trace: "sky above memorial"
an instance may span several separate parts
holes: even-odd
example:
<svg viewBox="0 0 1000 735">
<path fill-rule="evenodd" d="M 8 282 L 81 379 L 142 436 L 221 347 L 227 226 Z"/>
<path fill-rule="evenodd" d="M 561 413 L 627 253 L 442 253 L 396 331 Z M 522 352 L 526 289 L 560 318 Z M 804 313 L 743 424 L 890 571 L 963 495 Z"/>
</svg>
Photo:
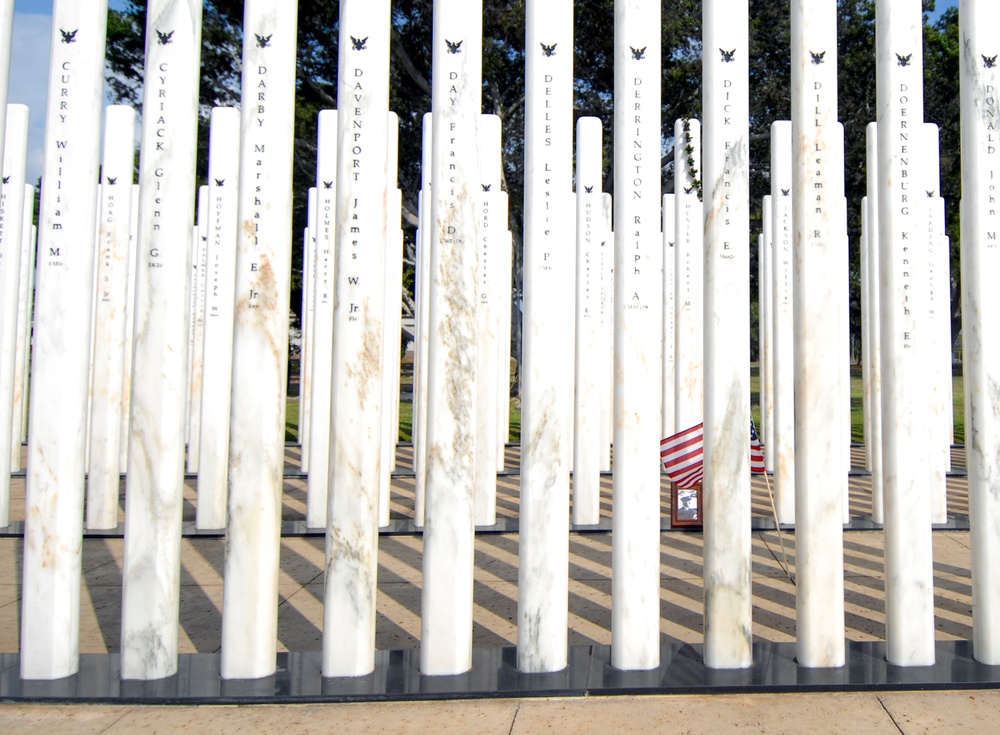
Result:
<svg viewBox="0 0 1000 735">
<path fill-rule="evenodd" d="M 12 47 L 9 101 L 27 105 L 30 109 L 29 148 L 27 182 L 36 183 L 42 167 L 42 147 L 44 132 L 44 113 L 46 101 L 49 45 L 51 29 L 52 0 L 15 0 L 14 33 Z M 935 12 L 930 15 L 934 21 L 944 10 L 957 4 L 957 0 L 938 0 Z M 109 0 L 109 7 L 118 9 L 125 5 L 124 0 Z"/>
</svg>

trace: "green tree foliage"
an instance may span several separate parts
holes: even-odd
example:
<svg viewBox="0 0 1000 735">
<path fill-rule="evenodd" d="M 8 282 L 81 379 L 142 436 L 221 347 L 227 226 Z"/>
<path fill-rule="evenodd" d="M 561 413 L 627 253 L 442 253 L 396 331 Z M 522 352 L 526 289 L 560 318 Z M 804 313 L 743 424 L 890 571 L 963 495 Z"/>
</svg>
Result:
<svg viewBox="0 0 1000 735">
<path fill-rule="evenodd" d="M 875 119 L 874 0 L 838 0 L 839 114 L 845 126 L 846 150 L 845 185 L 849 208 L 852 335 L 860 339 L 859 265 L 860 203 L 866 192 L 865 125 Z M 770 191 L 770 124 L 790 116 L 790 22 L 788 0 L 750 0 L 750 127 L 752 232 L 750 247 L 752 301 L 757 302 L 757 240 L 762 198 Z M 524 46 L 525 0 L 484 0 L 483 111 L 501 116 L 504 136 L 504 187 L 510 195 L 511 223 L 515 241 L 514 290 L 521 282 L 521 217 L 523 210 Z M 391 107 L 400 118 L 399 184 L 404 193 L 404 226 L 407 230 L 407 259 L 412 280 L 413 242 L 420 177 L 422 116 L 430 109 L 432 0 L 392 0 Z M 315 181 L 317 112 L 335 106 L 338 51 L 338 3 L 327 0 L 299 0 L 296 121 L 294 234 L 305 226 L 306 191 Z M 942 193 L 948 200 L 948 230 L 953 246 L 953 317 L 956 336 L 960 322 L 957 257 L 958 243 L 957 206 L 960 196 L 958 133 L 958 10 L 950 9 L 934 25 L 925 20 L 925 117 L 941 128 Z M 662 4 L 662 60 L 663 191 L 673 191 L 673 122 L 680 117 L 701 117 L 701 0 L 672 0 Z M 575 116 L 596 116 L 603 121 L 605 132 L 605 190 L 613 193 L 612 161 L 614 0 L 575 0 Z M 208 113 L 213 105 L 239 105 L 243 2 L 239 0 L 205 0 L 200 98 L 202 106 L 199 173 L 203 181 L 207 172 Z M 108 76 L 113 96 L 123 103 L 140 103 L 146 4 L 132 1 L 122 10 L 108 12 Z M 300 302 L 301 248 L 294 248 L 293 306 Z M 933 10 L 934 0 L 924 0 L 924 11 Z M 519 343 L 517 326 L 512 339 Z M 413 305 L 407 294 L 403 304 Z"/>
</svg>

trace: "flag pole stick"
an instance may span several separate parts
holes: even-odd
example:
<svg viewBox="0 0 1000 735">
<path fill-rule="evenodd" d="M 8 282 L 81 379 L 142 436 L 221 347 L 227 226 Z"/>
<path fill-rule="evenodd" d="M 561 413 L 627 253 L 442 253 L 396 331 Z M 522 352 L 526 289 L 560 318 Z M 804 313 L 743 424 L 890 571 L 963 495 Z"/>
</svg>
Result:
<svg viewBox="0 0 1000 735">
<path fill-rule="evenodd" d="M 786 574 L 794 586 L 795 583 L 794 577 L 791 574 L 783 540 L 783 536 L 778 519 L 774 498 L 767 471 L 763 473 L 765 480 L 769 499 L 774 519 L 782 556 Z"/>
</svg>

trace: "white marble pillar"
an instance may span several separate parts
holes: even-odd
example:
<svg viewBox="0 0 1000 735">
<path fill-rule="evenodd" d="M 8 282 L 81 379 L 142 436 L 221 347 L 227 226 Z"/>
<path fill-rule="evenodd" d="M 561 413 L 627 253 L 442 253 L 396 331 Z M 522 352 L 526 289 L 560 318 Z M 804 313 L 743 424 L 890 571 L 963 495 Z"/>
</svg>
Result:
<svg viewBox="0 0 1000 735">
<path fill-rule="evenodd" d="M 375 635 L 379 489 L 382 435 L 383 389 L 385 278 L 390 29 L 390 0 L 343 0 L 340 5 L 337 137 L 338 143 L 334 236 L 337 244 L 333 296 L 332 407 L 330 418 L 329 497 L 327 521 L 323 654 L 323 676 L 358 676 L 370 673 L 375 667 Z M 325 218 L 322 192 L 319 218 Z"/>
<path fill-rule="evenodd" d="M 177 667 L 180 567 L 180 532 L 183 510 L 185 399 L 188 358 L 188 287 L 192 258 L 189 247 L 195 192 L 199 68 L 202 2 L 175 0 L 154 0 L 148 7 L 144 83 L 145 95 L 139 177 L 140 193 L 138 266 L 125 523 L 121 649 L 123 679 L 156 679 L 175 674 Z"/>
<path fill-rule="evenodd" d="M 14 382 L 17 360 L 17 324 L 22 251 L 22 219 L 24 215 L 25 178 L 29 111 L 25 105 L 6 105 L 5 141 L 2 152 L 2 171 L 3 183 L 0 187 L 0 288 L 0 379 L 0 447 L 11 447 L 14 430 L 13 411 Z M 0 527 L 9 526 L 11 453 L 3 450 L 0 454 Z"/>
<path fill-rule="evenodd" d="M 211 110 L 209 148 L 206 280 L 204 327 L 199 461 L 197 484 L 196 527 L 200 529 L 216 529 L 226 527 L 226 515 L 230 417 L 231 405 L 233 325 L 237 226 L 237 197 L 239 182 L 239 109 L 218 107 Z"/>
<path fill-rule="evenodd" d="M 841 483 L 841 512 L 843 524 L 850 524 L 850 509 L 849 476 L 852 468 L 851 445 L 851 370 L 850 305 L 851 301 L 849 273 L 850 267 L 848 223 L 848 206 L 845 194 L 845 140 L 843 123 L 835 122 L 833 137 L 833 158 L 823 162 L 832 165 L 830 183 L 832 183 L 835 219 L 833 226 L 840 250 L 839 263 L 830 275 L 836 280 L 839 318 L 838 335 L 840 353 L 837 361 L 840 370 L 839 393 L 841 402 L 840 427 L 837 436 L 840 449 L 841 465 L 838 475 Z"/>
<path fill-rule="evenodd" d="M 866 128 L 866 157 L 868 241 L 869 295 L 870 316 L 869 321 L 869 340 L 870 378 L 871 435 L 866 437 L 866 442 L 871 444 L 871 490 L 872 518 L 875 523 L 882 524 L 884 520 L 882 429 L 881 334 L 881 292 L 883 288 L 880 277 L 879 248 L 880 235 L 879 218 L 879 186 L 878 123 L 869 123 Z"/>
<path fill-rule="evenodd" d="M 793 313 L 793 228 L 792 121 L 775 121 L 771 127 L 771 218 L 773 255 L 772 260 L 772 306 L 774 379 L 772 400 L 774 407 L 773 433 L 770 441 L 774 455 L 774 481 L 775 503 L 779 524 L 793 524 L 795 519 L 795 390 Z"/>
<path fill-rule="evenodd" d="M 614 298 L 614 443 L 612 542 L 612 666 L 626 670 L 647 670 L 659 666 L 660 497 L 661 381 L 658 363 L 662 330 L 662 255 L 661 236 L 660 109 L 661 7 L 657 4 L 632 0 L 615 1 L 615 225 Z"/>
<path fill-rule="evenodd" d="M 34 343 L 32 366 L 23 569 L 20 664 L 23 679 L 58 679 L 78 671 L 80 594 L 84 492 L 84 461 L 94 255 L 92 238 L 96 222 L 96 189 L 102 100 L 107 0 L 54 0 L 42 179 L 47 183 L 40 204 Z"/>
<path fill-rule="evenodd" d="M 758 366 L 760 393 L 761 440 L 763 443 L 765 466 L 768 472 L 773 472 L 774 466 L 773 436 L 774 432 L 774 357 L 772 277 L 773 261 L 773 241 L 772 202 L 771 195 L 765 195 L 762 201 L 762 231 L 759 242 L 758 287 L 758 339 L 759 347 Z"/>
<path fill-rule="evenodd" d="M 600 314 L 601 318 L 598 339 L 598 351 L 603 357 L 600 364 L 599 391 L 600 419 L 599 458 L 601 472 L 611 472 L 611 446 L 614 428 L 613 396 L 614 392 L 614 351 L 613 347 L 614 329 L 613 275 L 615 252 L 614 236 L 612 231 L 613 207 L 612 194 L 601 194 L 600 224 L 602 233 L 599 256 L 599 263 L 601 282 Z"/>
<path fill-rule="evenodd" d="M 859 272 L 861 303 L 861 350 L 862 372 L 862 404 L 865 469 L 871 472 L 872 458 L 870 437 L 872 432 L 871 415 L 871 377 L 870 318 L 871 314 L 870 297 L 870 269 L 868 264 L 869 226 L 867 208 L 868 204 L 866 195 L 861 201 L 860 208 L 861 230 L 859 245 Z"/>
<path fill-rule="evenodd" d="M 997 96 L 999 84 L 995 30 L 1000 22 L 1000 6 L 981 0 L 960 0 L 961 70 L 962 143 L 961 156 L 963 180 L 961 257 L 966 439 L 972 548 L 973 645 L 975 660 L 991 665 L 1000 665 L 1000 589 L 995 566 L 1000 550 L 1000 495 L 997 484 L 1000 477 L 1000 457 L 995 449 L 1000 442 L 1000 406 L 994 396 L 1000 369 L 1000 347 L 995 328 L 995 315 L 1000 307 L 1000 292 L 995 286 L 1000 267 L 1000 249 L 995 245 L 1000 222 L 997 211 L 996 180 L 1000 172 L 996 128 L 1000 107 Z"/>
<path fill-rule="evenodd" d="M 239 195 L 237 211 L 240 227 L 237 241 L 232 405 L 230 435 L 229 496 L 220 671 L 223 678 L 260 678 L 274 674 L 276 662 L 278 579 L 283 481 L 291 240 L 292 177 L 297 3 L 286 0 L 247 0 L 244 10 L 244 24 Z"/>
<path fill-rule="evenodd" d="M 675 376 L 675 426 L 680 430 L 692 427 L 703 421 L 704 273 L 704 256 L 703 247 L 704 233 L 701 177 L 701 125 L 697 119 L 683 118 L 675 122 L 675 264 Z"/>
<path fill-rule="evenodd" d="M 139 184 L 132 185 L 130 203 L 128 265 L 125 310 L 125 329 L 122 396 L 121 407 L 122 411 L 119 447 L 119 469 L 121 474 L 125 474 L 127 470 L 130 418 L 133 346 L 135 321 L 135 297 L 138 268 L 138 246 Z"/>
<path fill-rule="evenodd" d="M 196 277 L 190 299 L 192 320 L 191 329 L 193 337 L 192 351 L 189 362 L 189 401 L 187 463 L 186 468 L 188 473 L 197 474 L 200 460 L 201 409 L 203 390 L 204 334 L 206 302 L 209 202 L 209 186 L 203 185 L 198 188 L 198 214 L 196 227 L 197 235 L 193 240 L 192 269 Z"/>
<path fill-rule="evenodd" d="M 419 213 L 420 223 L 416 245 L 415 300 L 416 304 L 415 325 L 416 338 L 415 343 L 413 388 L 414 399 L 412 429 L 415 481 L 415 497 L 414 524 L 419 527 L 424 525 L 426 489 L 428 382 L 431 257 L 434 228 L 432 191 L 433 113 L 425 113 L 422 120 L 422 148 L 421 185 Z"/>
<path fill-rule="evenodd" d="M 661 437 L 668 437 L 675 433 L 675 414 L 676 358 L 675 354 L 676 328 L 675 268 L 676 264 L 675 246 L 676 238 L 676 215 L 675 194 L 665 194 L 663 198 L 661 227 L 663 248 L 662 287 L 662 344 L 661 419 Z"/>
<path fill-rule="evenodd" d="M 494 270 L 496 291 L 495 295 L 498 324 L 497 355 L 497 403 L 496 464 L 497 472 L 503 472 L 506 464 L 506 450 L 510 434 L 511 352 L 512 306 L 513 238 L 510 230 L 509 213 L 509 195 L 502 191 L 497 203 L 498 214 L 504 223 L 501 236 L 495 245 Z"/>
<path fill-rule="evenodd" d="M 601 349 L 601 340 L 603 275 L 601 269 L 602 246 L 606 248 L 602 205 L 603 157 L 603 135 L 601 119 L 594 117 L 582 117 L 577 120 L 576 167 L 576 264 L 575 417 L 573 477 L 572 484 L 572 520 L 574 525 L 594 525 L 600 522 L 601 403 L 600 398 L 601 384 L 607 377 L 604 370 L 606 352 Z"/>
<path fill-rule="evenodd" d="M 501 119 L 494 115 L 483 115 L 479 122 L 480 175 L 481 191 L 477 193 L 477 205 L 479 216 L 479 259 L 476 290 L 478 330 L 477 345 L 477 411 L 475 513 L 477 526 L 490 526 L 496 524 L 497 446 L 497 396 L 499 335 L 498 304 L 495 282 L 497 253 L 495 245 L 506 230 L 506 219 L 499 216 L 499 204 L 502 175 L 501 141 L 502 133 Z"/>
<path fill-rule="evenodd" d="M 301 375 L 299 393 L 299 413 L 300 473 L 308 473 L 310 464 L 310 448 L 312 388 L 312 362 L 315 349 L 315 296 L 317 275 L 317 212 L 319 197 L 318 187 L 310 187 L 307 196 L 307 225 L 304 236 L 303 255 L 304 286 L 303 291 L 303 348 L 300 355 Z"/>
<path fill-rule="evenodd" d="M 518 668 L 533 673 L 561 670 L 567 663 L 569 484 L 570 437 L 566 429 L 566 387 L 573 382 L 572 358 L 575 266 L 566 196 L 572 189 L 573 9 L 570 0 L 529 0 L 526 5 L 526 46 L 524 268 L 523 340 L 521 375 L 522 422 L 521 443 L 521 540 L 518 579 Z"/>
<path fill-rule="evenodd" d="M 396 113 L 388 111 L 386 161 L 386 184 L 387 196 L 384 283 L 383 351 L 382 360 L 382 404 L 381 449 L 379 491 L 379 527 L 387 527 L 390 521 L 391 477 L 395 467 L 399 429 L 399 407 L 401 352 L 401 308 L 403 253 L 403 239 L 401 226 L 402 194 L 398 187 L 399 121 Z"/>
<path fill-rule="evenodd" d="M 4 152 L 5 126 L 7 111 L 10 60 L 14 19 L 14 0 L 0 0 L 0 161 L 2 161 Z M 20 192 L 16 195 L 20 198 Z"/>
<path fill-rule="evenodd" d="M 22 223 L 20 239 L 21 255 L 20 260 L 19 295 L 17 313 L 17 351 L 13 381 L 14 390 L 12 397 L 12 424 L 10 448 L 10 470 L 13 472 L 21 470 L 22 443 L 26 438 L 27 401 L 26 378 L 29 368 L 31 326 L 29 319 L 34 290 L 35 254 L 36 253 L 33 220 L 35 187 L 29 184 L 24 184 Z"/>
<path fill-rule="evenodd" d="M 308 528 L 326 527 L 330 473 L 332 381 L 334 342 L 334 302 L 338 192 L 338 110 L 323 110 L 318 114 L 316 229 L 316 255 L 312 328 L 315 338 L 313 345 L 310 383 L 309 456 L 306 520 Z"/>
<path fill-rule="evenodd" d="M 951 327 L 950 285 L 951 281 L 950 248 L 945 233 L 945 204 L 940 192 L 939 134 L 937 124 L 925 123 L 920 130 L 923 141 L 920 146 L 924 175 L 921 187 L 927 196 L 924 209 L 923 241 L 925 245 L 926 283 L 926 316 L 925 339 L 921 344 L 928 373 L 927 401 L 929 487 L 932 523 L 945 524 L 948 518 L 946 477 L 950 468 L 952 404 Z"/>
<path fill-rule="evenodd" d="M 791 9 L 793 189 L 793 338 L 795 397 L 795 513 L 797 662 L 804 667 L 837 668 L 845 663 L 842 514 L 842 447 L 841 340 L 830 335 L 839 335 L 843 322 L 839 305 L 842 296 L 838 275 L 846 264 L 838 175 L 837 76 L 836 0 L 793 0 Z"/>
<path fill-rule="evenodd" d="M 920 235 L 925 226 L 922 211 L 927 196 L 920 190 L 919 166 L 913 156 L 919 155 L 919 135 L 923 114 L 922 16 L 920 0 L 876 0 L 879 204 L 881 305 L 882 426 L 884 477 L 887 657 L 890 664 L 904 666 L 934 664 L 934 593 L 927 455 L 926 373 L 920 348 L 923 338 L 925 300 L 915 292 L 919 289 L 914 263 L 921 258 Z"/>
<path fill-rule="evenodd" d="M 477 130 L 481 109 L 482 40 L 482 0 L 434 0 L 432 73 L 439 82 L 433 86 L 432 244 L 429 285 L 425 516 L 420 669 L 424 675 L 454 675 L 471 668 L 473 603 L 476 364 L 476 275 L 478 234 L 475 194 L 480 184 Z M 524 502 L 522 498 L 522 545 L 524 540 Z"/>
<path fill-rule="evenodd" d="M 134 160 L 135 111 L 131 106 L 117 105 L 106 108 L 102 169 L 102 184 L 97 248 L 94 341 L 92 399 L 90 418 L 90 445 L 86 508 L 88 529 L 115 529 L 118 525 L 119 509 L 122 409 L 126 347 L 125 310 L 127 297 Z"/>
<path fill-rule="evenodd" d="M 705 0 L 703 4 L 704 134 L 705 262 L 704 370 L 705 628 L 705 664 L 712 669 L 742 668 L 751 665 L 751 626 L 749 427 L 750 419 L 749 360 L 748 14 L 747 0 Z"/>
</svg>

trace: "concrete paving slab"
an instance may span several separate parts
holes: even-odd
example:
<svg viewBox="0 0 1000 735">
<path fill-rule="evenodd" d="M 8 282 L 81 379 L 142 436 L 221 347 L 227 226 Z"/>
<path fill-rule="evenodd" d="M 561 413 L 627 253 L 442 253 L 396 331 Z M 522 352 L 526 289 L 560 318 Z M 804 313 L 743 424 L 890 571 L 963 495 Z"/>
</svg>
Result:
<svg viewBox="0 0 1000 735">
<path fill-rule="evenodd" d="M 136 708 L 117 706 L 64 706 L 42 705 L 20 705 L 4 704 L 0 709 L 0 729 L 7 735 L 36 735 L 41 732 L 51 735 L 97 735 L 104 733 L 124 716 Z"/>
<path fill-rule="evenodd" d="M 884 693 L 880 695 L 881 701 L 903 735 L 940 735 L 944 733 L 981 733 L 996 732 L 1000 715 L 1000 691 L 971 691 L 967 692 L 900 692 Z"/>
</svg>

